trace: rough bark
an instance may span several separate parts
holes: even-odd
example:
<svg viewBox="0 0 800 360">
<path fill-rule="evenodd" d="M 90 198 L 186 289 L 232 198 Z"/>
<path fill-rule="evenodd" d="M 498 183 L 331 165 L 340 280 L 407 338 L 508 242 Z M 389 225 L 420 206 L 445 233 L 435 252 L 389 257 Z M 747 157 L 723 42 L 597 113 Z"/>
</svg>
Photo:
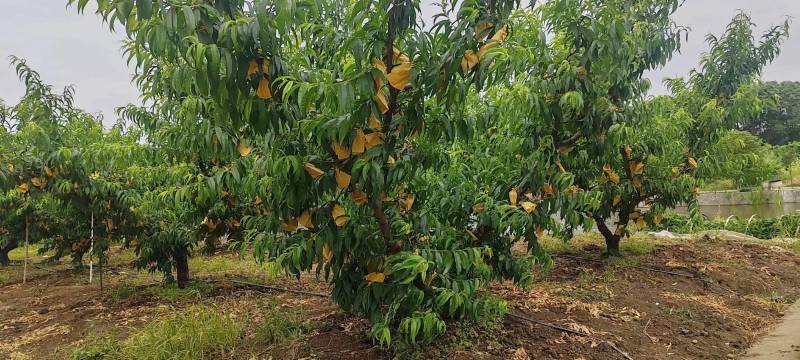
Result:
<svg viewBox="0 0 800 360">
<path fill-rule="evenodd" d="M 177 279 L 177 286 L 182 289 L 186 287 L 188 283 L 189 279 L 188 254 L 186 249 L 179 249 L 173 257 L 175 263 Z"/>
</svg>

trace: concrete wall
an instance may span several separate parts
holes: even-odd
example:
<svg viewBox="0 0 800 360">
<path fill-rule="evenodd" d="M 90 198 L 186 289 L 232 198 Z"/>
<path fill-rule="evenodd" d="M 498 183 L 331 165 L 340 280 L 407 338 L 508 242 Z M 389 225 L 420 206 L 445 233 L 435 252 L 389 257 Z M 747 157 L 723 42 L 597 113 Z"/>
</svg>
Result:
<svg viewBox="0 0 800 360">
<path fill-rule="evenodd" d="M 714 191 L 702 192 L 698 194 L 698 201 L 700 206 L 716 206 L 739 205 L 767 204 L 784 203 L 796 203 L 800 202 L 800 188 L 783 188 L 772 190 L 764 190 L 753 192 L 742 192 L 734 190 L 726 191 Z"/>
</svg>

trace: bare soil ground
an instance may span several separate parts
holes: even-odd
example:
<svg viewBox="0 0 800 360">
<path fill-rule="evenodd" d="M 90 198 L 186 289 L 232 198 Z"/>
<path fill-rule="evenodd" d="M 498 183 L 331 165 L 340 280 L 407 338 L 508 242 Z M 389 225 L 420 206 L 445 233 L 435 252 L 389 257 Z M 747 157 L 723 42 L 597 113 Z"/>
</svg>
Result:
<svg viewBox="0 0 800 360">
<path fill-rule="evenodd" d="M 623 359 L 606 341 L 610 341 L 635 359 L 723 359 L 743 357 L 749 346 L 781 322 L 784 313 L 800 294 L 800 258 L 786 241 L 747 242 L 705 237 L 691 240 L 658 240 L 642 235 L 628 241 L 623 248 L 626 257 L 608 261 L 600 258 L 601 247 L 597 237 L 587 235 L 565 244 L 553 240 L 544 245 L 555 255 L 555 267 L 527 289 L 500 282 L 491 284 L 486 292 L 508 300 L 513 313 L 594 335 L 589 339 L 510 317 L 498 322 L 449 324 L 447 333 L 428 346 L 403 348 L 390 353 L 372 344 L 366 336 L 370 323 L 342 312 L 327 299 L 295 293 L 264 291 L 230 281 L 238 279 L 315 292 L 326 292 L 326 286 L 309 275 L 298 279 L 266 276 L 267 269 L 229 254 L 195 258 L 190 265 L 197 280 L 189 290 L 169 289 L 157 284 L 158 276 L 134 270 L 129 264 L 130 254 L 120 253 L 105 273 L 106 289 L 101 292 L 97 283 L 88 284 L 86 271 L 76 272 L 63 265 L 33 267 L 27 284 L 20 283 L 21 265 L 0 269 L 0 357 L 15 359 L 69 358 L 71 349 L 99 336 L 121 340 L 142 327 L 179 310 L 202 304 L 245 324 L 276 310 L 301 314 L 304 332 L 301 336 L 262 347 L 232 348 L 224 358 L 247 359 L 381 359 L 385 358 L 478 359 Z M 256 331 L 245 327 L 244 341 Z"/>
</svg>

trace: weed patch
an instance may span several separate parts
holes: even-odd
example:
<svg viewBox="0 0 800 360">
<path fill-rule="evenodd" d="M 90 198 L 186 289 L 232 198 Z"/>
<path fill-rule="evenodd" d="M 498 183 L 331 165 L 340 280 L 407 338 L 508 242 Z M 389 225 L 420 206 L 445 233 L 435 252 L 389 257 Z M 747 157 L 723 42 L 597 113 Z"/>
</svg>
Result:
<svg viewBox="0 0 800 360">
<path fill-rule="evenodd" d="M 604 271 L 601 275 L 592 270 L 583 269 L 577 277 L 574 288 L 565 291 L 565 295 L 574 299 L 588 302 L 601 301 L 607 301 L 612 297 L 608 286 L 617 281 L 616 275 L 610 270 Z"/>
<path fill-rule="evenodd" d="M 148 286 L 143 288 L 129 285 L 115 286 L 111 287 L 106 290 L 106 296 L 111 300 L 117 302 L 125 301 L 132 296 L 136 295 L 140 295 L 170 302 L 194 300 L 202 299 L 204 295 L 210 291 L 211 287 L 207 282 L 195 280 L 190 282 L 186 288 L 182 289 L 178 288 L 176 284 L 168 284 Z"/>
<path fill-rule="evenodd" d="M 175 315 L 158 322 L 148 325 L 134 333 L 122 343 L 120 353 L 122 359 L 159 360 L 185 360 L 218 358 L 233 348 L 239 340 L 242 329 L 232 320 L 210 309 L 199 306 L 192 306 Z"/>
<path fill-rule="evenodd" d="M 297 310 L 280 306 L 278 300 L 258 298 L 238 302 L 228 311 L 229 306 L 194 305 L 162 319 L 148 324 L 132 333 L 125 340 L 116 340 L 106 337 L 94 336 L 82 341 L 73 347 L 69 353 L 69 360 L 92 360 L 109 359 L 132 360 L 176 360 L 213 359 L 244 356 L 254 356 L 263 352 L 265 348 L 300 340 L 309 328 L 303 323 L 302 313 Z M 161 294 L 166 297 L 175 296 L 175 290 L 168 287 L 154 287 L 146 291 Z M 116 290 L 120 297 L 136 288 L 124 288 Z M 174 298 L 179 299 L 186 295 L 180 295 Z"/>
<path fill-rule="evenodd" d="M 69 360 L 91 360 L 114 359 L 121 357 L 119 343 L 107 337 L 102 337 L 90 336 L 75 347 L 69 355 Z"/>
<path fill-rule="evenodd" d="M 8 266 L 10 267 L 0 267 L 0 284 L 4 284 L 10 281 L 14 275 L 14 271 L 15 271 L 12 267 Z"/>
<path fill-rule="evenodd" d="M 448 329 L 442 339 L 424 347 L 404 342 L 399 342 L 394 345 L 394 358 L 403 359 L 417 359 L 440 358 L 448 357 L 446 354 L 454 354 L 472 351 L 482 347 L 491 347 L 498 348 L 502 347 L 500 339 L 503 331 L 503 326 L 499 318 L 476 321 L 465 321 L 455 322 L 448 325 Z"/>
<path fill-rule="evenodd" d="M 258 344 L 265 345 L 270 345 L 294 340 L 300 338 L 306 330 L 298 313 L 294 311 L 287 311 L 275 307 L 273 311 L 268 311 L 261 320 L 254 325 L 254 338 Z"/>
<path fill-rule="evenodd" d="M 651 238 L 645 238 L 638 237 L 626 239 L 620 244 L 620 248 L 624 255 L 641 256 L 648 255 L 652 253 L 655 247 L 654 243 L 652 242 Z"/>
<path fill-rule="evenodd" d="M 8 254 L 10 261 L 24 261 L 25 257 L 25 248 L 24 243 L 18 247 L 12 250 Z M 28 259 L 30 260 L 36 258 L 42 258 L 38 255 L 40 246 L 39 244 L 30 244 L 28 250 Z"/>
</svg>

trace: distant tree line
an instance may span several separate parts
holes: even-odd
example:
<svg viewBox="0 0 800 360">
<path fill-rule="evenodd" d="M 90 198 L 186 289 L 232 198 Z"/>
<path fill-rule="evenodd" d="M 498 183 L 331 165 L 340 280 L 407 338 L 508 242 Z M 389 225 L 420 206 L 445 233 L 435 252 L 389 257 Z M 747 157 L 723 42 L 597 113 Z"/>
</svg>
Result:
<svg viewBox="0 0 800 360">
<path fill-rule="evenodd" d="M 766 106 L 760 116 L 754 118 L 737 126 L 739 130 L 747 131 L 758 136 L 767 143 L 774 145 L 783 145 L 800 140 L 800 82 L 793 81 L 775 82 L 764 82 L 759 91 L 761 98 L 771 100 L 769 106 Z"/>
</svg>

